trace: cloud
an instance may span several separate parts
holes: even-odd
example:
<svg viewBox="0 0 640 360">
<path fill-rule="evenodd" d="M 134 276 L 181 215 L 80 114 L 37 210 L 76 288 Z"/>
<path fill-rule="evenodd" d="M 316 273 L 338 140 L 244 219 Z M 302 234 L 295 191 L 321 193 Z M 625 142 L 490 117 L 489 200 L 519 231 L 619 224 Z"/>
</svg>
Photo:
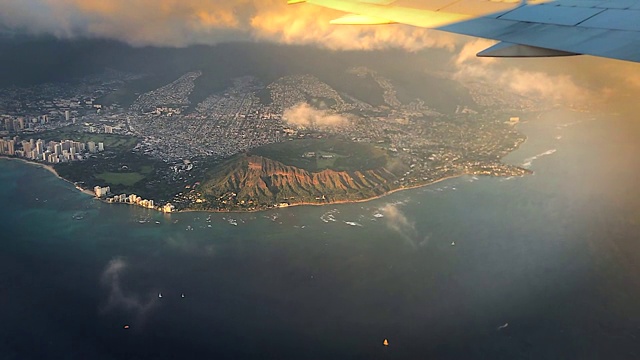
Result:
<svg viewBox="0 0 640 360">
<path fill-rule="evenodd" d="M 327 128 L 331 128 L 345 126 L 349 124 L 349 120 L 344 115 L 335 114 L 325 110 L 319 110 L 312 107 L 306 103 L 301 103 L 285 110 L 283 114 L 283 120 L 288 124 L 295 127 L 308 129 Z"/>
<path fill-rule="evenodd" d="M 527 59 L 518 59 L 517 63 L 508 59 L 486 58 L 476 57 L 477 53 L 493 45 L 495 41 L 477 39 L 464 44 L 452 61 L 457 68 L 453 78 L 461 82 L 480 81 L 521 96 L 545 100 L 555 103 L 575 104 L 580 105 L 587 104 L 597 95 L 587 86 L 582 86 L 578 84 L 569 72 L 553 74 L 547 69 L 533 70 L 526 67 L 534 61 L 543 62 L 545 60 Z"/>
<path fill-rule="evenodd" d="M 416 243 L 417 234 L 414 223 L 408 220 L 405 214 L 399 209 L 397 204 L 388 204 L 380 210 L 384 213 L 385 222 L 388 228 L 396 232 L 414 248 L 419 247 Z"/>
<path fill-rule="evenodd" d="M 242 0 L 220 1 L 179 0 L 21 0 L 0 2 L 0 26 L 37 34 L 52 34 L 60 38 L 103 38 L 120 40 L 136 46 L 150 45 L 161 46 L 185 46 L 193 44 L 214 44 L 219 42 L 237 40 L 264 40 L 288 44 L 313 44 L 336 50 L 365 50 L 389 48 L 401 48 L 412 51 L 430 47 L 445 47 L 453 49 L 455 36 L 402 25 L 386 26 L 337 26 L 328 24 L 330 20 L 344 14 L 339 12 L 307 4 L 288 6 L 284 0 Z"/>
<path fill-rule="evenodd" d="M 480 39 L 476 39 L 465 43 L 457 54 L 454 61 L 457 66 L 460 66 L 466 63 L 476 63 L 487 64 L 494 63 L 498 59 L 486 57 L 480 58 L 476 56 L 477 53 L 495 44 L 496 42 L 492 40 Z"/>
<path fill-rule="evenodd" d="M 104 271 L 101 277 L 101 283 L 108 289 L 109 293 L 107 302 L 102 309 L 102 312 L 108 312 L 115 309 L 121 309 L 135 313 L 139 318 L 143 317 L 146 313 L 154 307 L 155 303 L 154 298 L 150 295 L 148 301 L 142 301 L 136 294 L 127 294 L 123 291 L 121 283 L 121 277 L 127 267 L 126 262 L 121 258 L 115 258 L 110 261 Z"/>
<path fill-rule="evenodd" d="M 516 60 L 477 58 L 474 54 L 491 45 L 493 41 L 472 39 L 442 32 L 402 25 L 368 26 L 346 26 L 330 25 L 329 20 L 339 17 L 344 13 L 308 4 L 287 5 L 285 0 L 235 0 L 223 1 L 177 0 L 18 0 L 12 1 L 0 1 L 0 31 L 9 30 L 34 34 L 51 34 L 59 38 L 100 38 L 120 40 L 135 46 L 186 46 L 194 44 L 212 44 L 231 41 L 265 41 L 295 45 L 313 45 L 333 50 L 371 50 L 398 48 L 413 52 L 428 48 L 443 48 L 455 53 L 452 64 L 457 69 L 455 80 L 479 79 L 507 91 L 527 97 L 540 97 L 553 102 L 637 108 L 638 104 L 634 100 L 640 87 L 639 65 L 625 62 L 581 57 L 566 59 L 520 59 Z"/>
<path fill-rule="evenodd" d="M 371 26 L 342 26 L 329 24 L 330 20 L 345 15 L 343 13 L 305 4 L 290 6 L 284 5 L 284 1 L 261 1 L 268 6 L 260 6 L 251 20 L 251 27 L 254 38 L 288 44 L 314 44 L 335 50 L 366 50 L 390 48 L 400 48 L 410 51 L 415 51 L 432 47 L 454 49 L 456 36 L 440 32 L 401 25 Z"/>
</svg>

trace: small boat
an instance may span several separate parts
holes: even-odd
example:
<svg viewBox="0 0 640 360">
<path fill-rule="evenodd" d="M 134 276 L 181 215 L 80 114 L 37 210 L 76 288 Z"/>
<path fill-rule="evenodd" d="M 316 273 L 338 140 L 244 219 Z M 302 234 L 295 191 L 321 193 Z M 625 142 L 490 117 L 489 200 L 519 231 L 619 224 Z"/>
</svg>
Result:
<svg viewBox="0 0 640 360">
<path fill-rule="evenodd" d="M 383 344 L 385 346 L 389 346 L 389 344 L 388 339 L 384 339 Z"/>
<path fill-rule="evenodd" d="M 455 246 L 455 242 L 454 240 L 451 244 L 451 246 Z"/>
<path fill-rule="evenodd" d="M 182 298 L 185 298 L 185 296 L 183 292 L 181 295 Z"/>
<path fill-rule="evenodd" d="M 158 295 L 158 298 L 162 298 L 162 294 L 160 292 Z"/>
</svg>

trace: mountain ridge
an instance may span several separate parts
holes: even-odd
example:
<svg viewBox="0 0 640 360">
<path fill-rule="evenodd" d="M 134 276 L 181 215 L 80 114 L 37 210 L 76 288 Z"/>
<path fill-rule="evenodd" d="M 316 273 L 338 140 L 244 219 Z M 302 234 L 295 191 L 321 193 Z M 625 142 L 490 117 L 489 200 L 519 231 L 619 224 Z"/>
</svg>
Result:
<svg viewBox="0 0 640 360">
<path fill-rule="evenodd" d="M 322 204 L 334 202 L 363 200 L 384 194 L 398 187 L 395 182 L 399 177 L 384 167 L 369 170 L 339 171 L 329 169 L 313 172 L 260 156 L 243 154 L 232 159 L 212 173 L 210 179 L 201 185 L 200 192 L 204 199 L 203 204 L 213 208 L 235 210 L 245 209 L 256 210 L 267 207 L 314 203 Z"/>
</svg>

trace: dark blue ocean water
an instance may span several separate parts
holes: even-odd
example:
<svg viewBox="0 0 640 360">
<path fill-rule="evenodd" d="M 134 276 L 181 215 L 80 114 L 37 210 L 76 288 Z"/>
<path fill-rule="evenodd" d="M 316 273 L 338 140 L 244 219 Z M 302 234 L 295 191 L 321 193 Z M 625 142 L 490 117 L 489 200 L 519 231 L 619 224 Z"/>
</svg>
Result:
<svg viewBox="0 0 640 360">
<path fill-rule="evenodd" d="M 529 140 L 506 161 L 529 165 L 536 174 L 522 178 L 458 178 L 365 203 L 320 207 L 299 207 L 253 214 L 222 214 L 190 213 L 166 215 L 134 207 L 98 203 L 39 167 L 0 159 L 0 359 L 388 359 L 638 359 L 640 354 L 640 128 L 637 121 L 556 110 L 518 126 Z"/>
</svg>

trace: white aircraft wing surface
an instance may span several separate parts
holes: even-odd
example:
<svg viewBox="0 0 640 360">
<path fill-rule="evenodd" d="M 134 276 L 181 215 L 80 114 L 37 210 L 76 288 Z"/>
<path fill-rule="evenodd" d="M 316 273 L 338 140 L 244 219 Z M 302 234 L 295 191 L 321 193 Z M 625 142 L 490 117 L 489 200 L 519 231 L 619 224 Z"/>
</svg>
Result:
<svg viewBox="0 0 640 360">
<path fill-rule="evenodd" d="M 289 4 L 304 2 L 345 12 L 345 16 L 331 22 L 335 24 L 382 24 L 401 23 L 501 41 L 499 43 L 479 53 L 478 56 L 509 57 L 533 57 L 575 55 L 584 54 L 636 62 L 640 62 L 640 0 L 563 0 L 544 2 L 517 3 L 482 0 L 328 0 L 289 0 Z"/>
</svg>

